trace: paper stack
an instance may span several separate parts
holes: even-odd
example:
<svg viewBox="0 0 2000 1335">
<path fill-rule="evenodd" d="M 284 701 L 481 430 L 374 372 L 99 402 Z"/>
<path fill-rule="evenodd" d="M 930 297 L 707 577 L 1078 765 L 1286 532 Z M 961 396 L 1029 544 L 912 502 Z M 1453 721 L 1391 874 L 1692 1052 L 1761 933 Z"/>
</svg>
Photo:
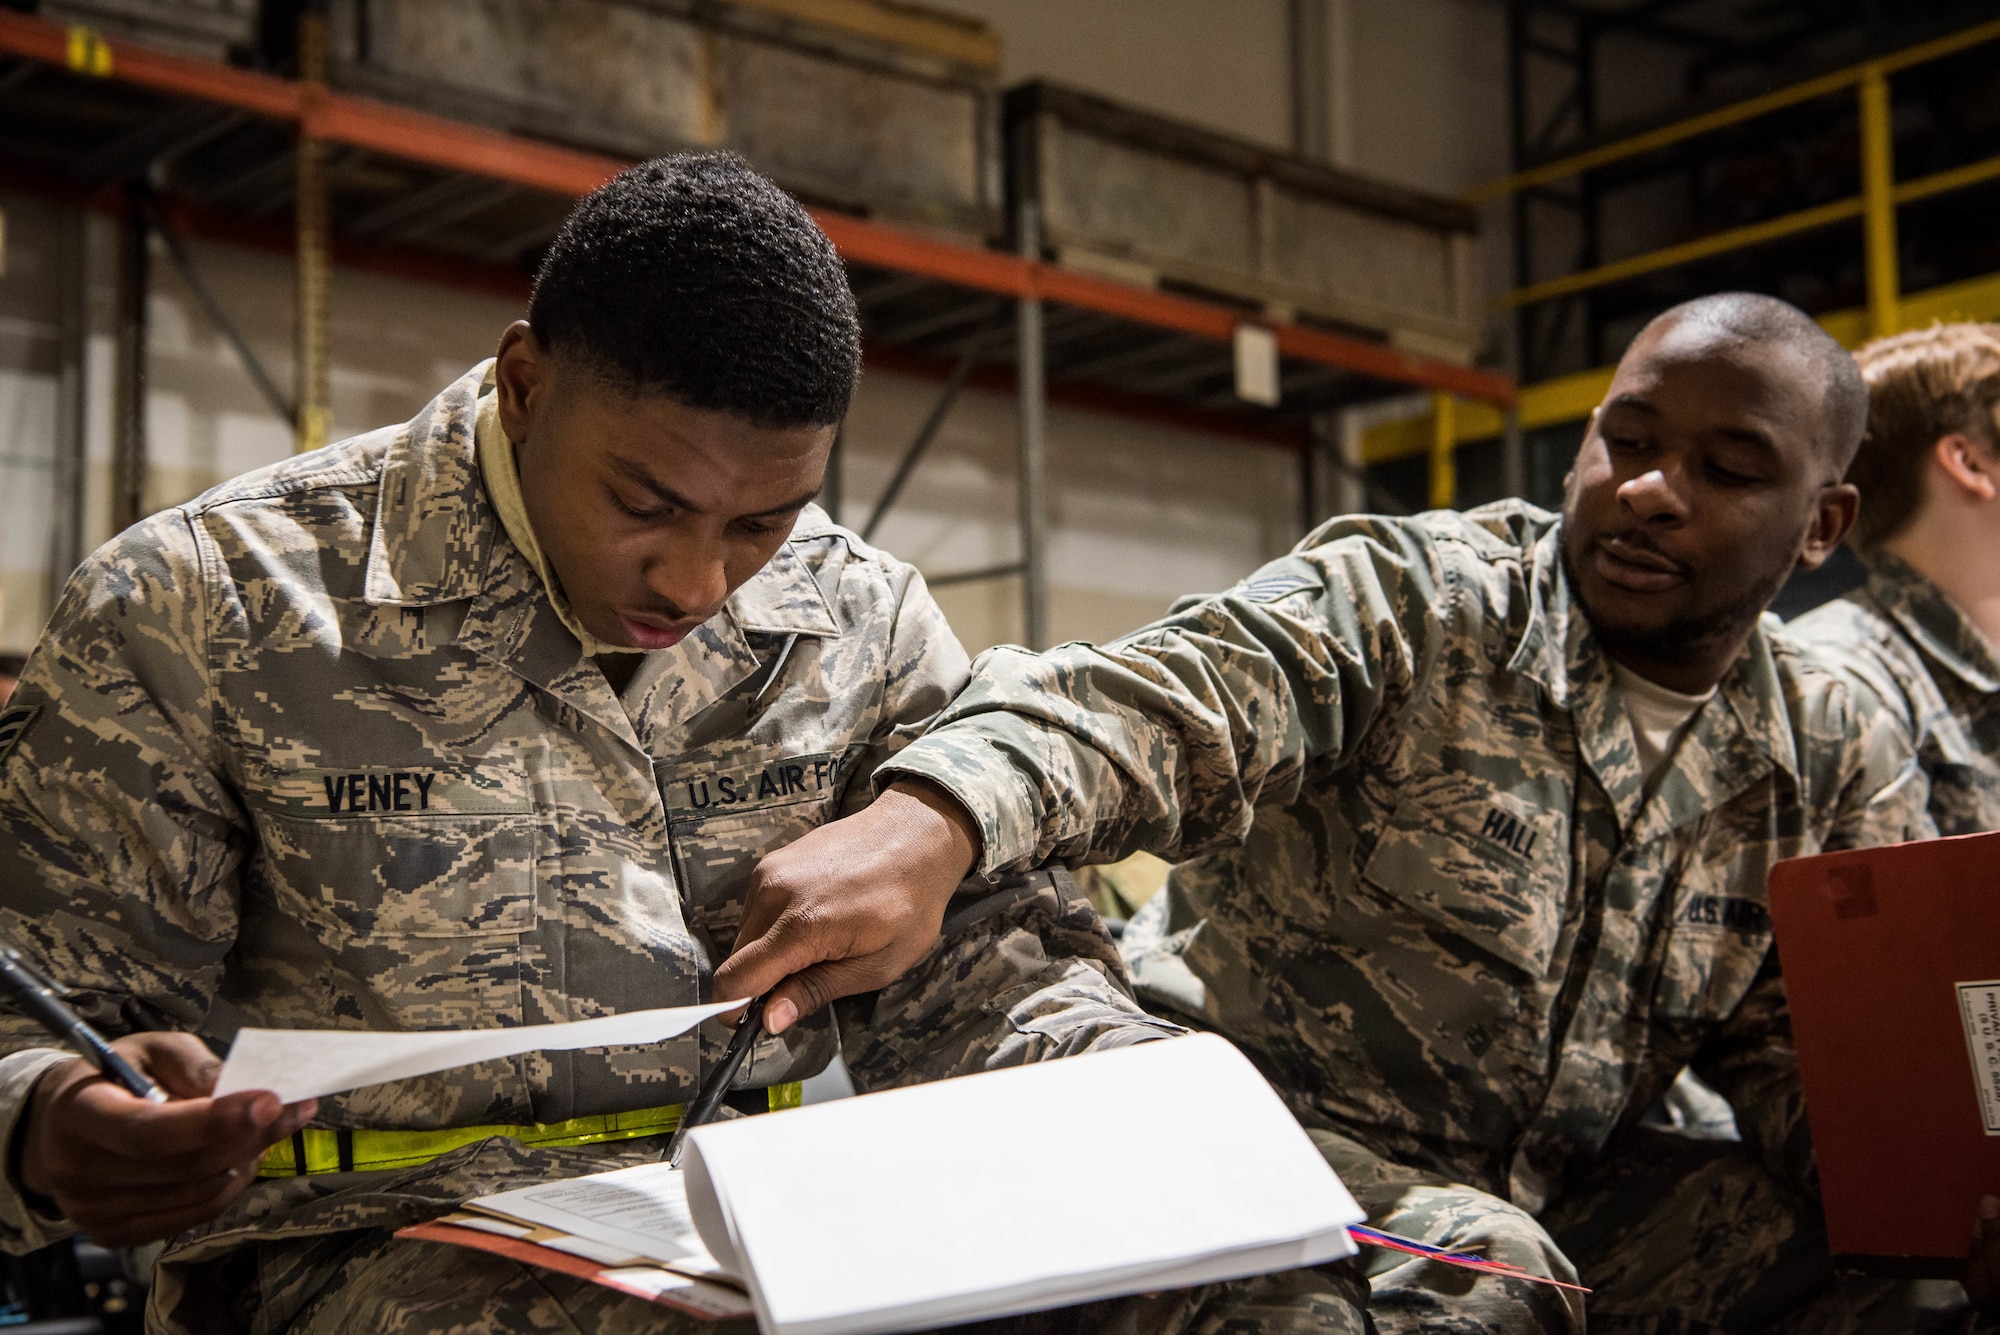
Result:
<svg viewBox="0 0 2000 1335">
<path fill-rule="evenodd" d="M 684 1173 L 661 1164 L 533 1187 L 472 1201 L 469 1208 L 492 1219 L 606 1247 L 606 1259 L 638 1258 L 694 1283 L 740 1283 L 766 1335 L 841 1335 L 918 1329 L 1315 1264 L 1353 1253 L 1347 1227 L 1363 1214 L 1269 1085 L 1225 1039 L 1195 1035 L 707 1126 L 692 1133 Z M 1121 1127 L 1115 1152 L 1096 1132 L 1109 1121 Z"/>
</svg>

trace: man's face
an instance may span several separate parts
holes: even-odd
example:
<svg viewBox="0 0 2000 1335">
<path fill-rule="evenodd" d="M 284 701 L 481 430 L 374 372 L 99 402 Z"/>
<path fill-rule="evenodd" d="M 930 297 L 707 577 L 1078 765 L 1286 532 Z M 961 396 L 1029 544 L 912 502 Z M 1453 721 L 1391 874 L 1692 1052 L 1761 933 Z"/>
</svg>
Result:
<svg viewBox="0 0 2000 1335">
<path fill-rule="evenodd" d="M 516 446 L 516 458 L 530 523 L 576 617 L 598 640 L 643 651 L 669 648 L 718 612 L 729 595 L 763 568 L 789 536 L 797 516 L 821 486 L 835 428 L 762 429 L 728 413 L 688 408 L 662 395 L 629 396 L 611 391 L 539 345 L 525 323 L 515 323 L 502 338 L 497 373 L 501 423 Z"/>
<path fill-rule="evenodd" d="M 1825 444 L 1824 377 L 1806 356 L 1780 345 L 1727 337 L 1698 320 L 1657 323 L 1640 336 L 1621 362 L 1605 401 L 1593 415 L 1575 466 L 1566 481 L 1563 554 L 1573 588 L 1602 646 L 1616 660 L 1665 686 L 1698 694 L 1720 679 L 1791 568 L 1818 566 L 1838 543 L 1856 511 L 1855 490 L 1839 482 L 1839 469 Z"/>
</svg>

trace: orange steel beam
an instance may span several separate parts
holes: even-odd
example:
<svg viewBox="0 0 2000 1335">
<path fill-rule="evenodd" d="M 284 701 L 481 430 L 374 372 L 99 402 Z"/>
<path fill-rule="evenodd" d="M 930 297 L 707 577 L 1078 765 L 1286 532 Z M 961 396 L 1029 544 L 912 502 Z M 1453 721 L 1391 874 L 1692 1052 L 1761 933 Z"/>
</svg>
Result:
<svg viewBox="0 0 2000 1335">
<path fill-rule="evenodd" d="M 920 275 L 976 289 L 1017 297 L 1028 295 L 1033 289 L 1035 267 L 1029 261 L 1007 252 L 979 249 L 821 209 L 811 209 L 812 216 L 843 256 L 852 261 Z"/>
<path fill-rule="evenodd" d="M 196 98 L 297 124 L 311 136 L 429 165 L 574 197 L 587 193 L 630 164 L 617 158 L 569 149 L 340 92 L 118 41 L 107 41 L 109 69 L 77 71 L 164 93 Z M 1229 342 L 1243 317 L 1235 310 L 1065 269 L 1058 265 L 957 243 L 816 208 L 812 215 L 846 259 L 1014 297 L 1037 296 L 1147 324 Z M 1511 377 L 1405 352 L 1377 343 L 1288 323 L 1258 320 L 1272 329 L 1284 355 L 1394 382 L 1445 390 L 1504 406 L 1511 406 L 1516 388 Z M 71 28 L 0 9 L 0 51 L 70 69 Z"/>
</svg>

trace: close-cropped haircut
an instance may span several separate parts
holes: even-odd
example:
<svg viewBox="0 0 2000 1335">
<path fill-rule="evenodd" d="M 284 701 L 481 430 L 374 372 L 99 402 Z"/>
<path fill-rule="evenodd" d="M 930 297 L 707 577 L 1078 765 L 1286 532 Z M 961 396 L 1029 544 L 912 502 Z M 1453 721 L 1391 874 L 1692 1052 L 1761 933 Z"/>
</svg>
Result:
<svg viewBox="0 0 2000 1335">
<path fill-rule="evenodd" d="M 1956 322 L 1874 340 L 1856 354 L 1870 394 L 1867 432 L 1847 476 L 1862 492 L 1862 505 L 1850 539 L 1858 551 L 1869 555 L 1909 526 L 1922 506 L 1928 462 L 1938 439 L 1962 433 L 1991 448 L 1995 445 L 1996 406 L 2000 406 L 2000 325 Z"/>
<path fill-rule="evenodd" d="M 1764 294 L 1731 292 L 1698 298 L 1673 308 L 1658 318 L 1702 325 L 1725 337 L 1786 347 L 1800 354 L 1822 380 L 1822 437 L 1819 443 L 1836 477 L 1849 467 L 1867 426 L 1868 390 L 1854 357 L 1805 312 L 1785 301 Z"/>
<path fill-rule="evenodd" d="M 798 202 L 731 152 L 677 154 L 636 164 L 581 200 L 563 224 L 538 272 L 529 309 L 529 325 L 542 346 L 623 394 L 662 394 L 688 407 L 724 411 L 764 428 L 836 425 L 847 410 L 860 365 L 860 322 L 846 272 L 831 243 Z"/>
</svg>

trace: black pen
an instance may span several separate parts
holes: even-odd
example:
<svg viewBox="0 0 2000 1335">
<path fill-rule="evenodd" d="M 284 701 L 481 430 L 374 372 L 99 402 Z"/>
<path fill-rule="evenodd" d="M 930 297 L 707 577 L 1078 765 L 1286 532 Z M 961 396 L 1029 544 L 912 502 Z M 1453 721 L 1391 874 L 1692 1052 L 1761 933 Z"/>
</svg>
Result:
<svg viewBox="0 0 2000 1335">
<path fill-rule="evenodd" d="M 136 1096 L 152 1103 L 167 1103 L 168 1095 L 111 1048 L 108 1042 L 62 1001 L 69 989 L 40 972 L 12 948 L 0 944 L 0 989 L 20 1012 L 44 1025 L 58 1040 L 74 1048 L 95 1069 Z"/>
<path fill-rule="evenodd" d="M 766 998 L 760 996 L 750 1002 L 720 1060 L 684 1109 L 677 1128 L 669 1142 L 665 1158 L 670 1165 L 678 1165 L 688 1133 L 692 1128 L 712 1120 L 730 1085 L 761 1031 Z"/>
</svg>

